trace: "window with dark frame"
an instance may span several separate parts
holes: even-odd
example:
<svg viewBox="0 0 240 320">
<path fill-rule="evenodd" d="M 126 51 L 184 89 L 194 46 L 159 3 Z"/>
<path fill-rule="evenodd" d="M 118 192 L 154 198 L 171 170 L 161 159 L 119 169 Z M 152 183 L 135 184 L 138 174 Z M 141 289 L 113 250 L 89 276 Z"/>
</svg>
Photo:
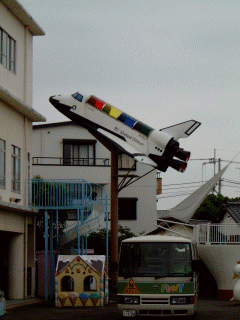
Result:
<svg viewBox="0 0 240 320">
<path fill-rule="evenodd" d="M 0 139 L 0 188 L 5 188 L 5 180 L 6 164 L 6 142 L 4 140 Z"/>
<path fill-rule="evenodd" d="M 0 63 L 9 70 L 14 73 L 16 73 L 16 42 L 13 38 L 9 36 L 7 32 L 5 32 L 1 27 L 0 30 Z"/>
<path fill-rule="evenodd" d="M 95 140 L 85 140 L 63 139 L 63 164 L 65 165 L 80 166 L 91 166 L 95 165 L 95 145 L 97 141 Z"/>
<path fill-rule="evenodd" d="M 11 187 L 11 191 L 15 192 L 20 193 L 20 181 L 21 163 L 21 149 L 13 145 L 12 146 L 12 156 L 11 154 L 12 162 L 12 172 Z"/>
<path fill-rule="evenodd" d="M 118 201 L 118 216 L 119 220 L 137 220 L 137 204 L 138 198 L 119 198 Z"/>
</svg>

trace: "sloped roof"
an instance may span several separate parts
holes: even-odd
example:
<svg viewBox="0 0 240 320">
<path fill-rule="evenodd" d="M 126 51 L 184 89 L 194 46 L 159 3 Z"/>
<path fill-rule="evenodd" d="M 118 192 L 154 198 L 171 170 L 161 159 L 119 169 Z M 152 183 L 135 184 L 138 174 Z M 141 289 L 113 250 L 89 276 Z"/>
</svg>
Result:
<svg viewBox="0 0 240 320">
<path fill-rule="evenodd" d="M 59 255 L 56 269 L 56 273 L 57 275 L 59 274 L 69 266 L 74 260 L 78 260 L 79 259 L 84 261 L 85 263 L 99 274 L 101 275 L 104 272 L 105 264 L 106 257 L 103 255 Z"/>
<path fill-rule="evenodd" d="M 225 205 L 224 206 L 225 208 L 227 213 L 233 218 L 236 223 L 240 225 L 240 202 L 229 202 Z"/>
</svg>

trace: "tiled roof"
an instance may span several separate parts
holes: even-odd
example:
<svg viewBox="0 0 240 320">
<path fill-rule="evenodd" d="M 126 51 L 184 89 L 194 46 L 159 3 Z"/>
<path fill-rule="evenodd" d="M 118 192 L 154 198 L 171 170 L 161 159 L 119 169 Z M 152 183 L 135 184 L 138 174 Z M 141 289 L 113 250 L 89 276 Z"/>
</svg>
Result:
<svg viewBox="0 0 240 320">
<path fill-rule="evenodd" d="M 240 202 L 228 202 L 225 206 L 226 211 L 234 220 L 234 221 L 240 225 Z"/>
</svg>

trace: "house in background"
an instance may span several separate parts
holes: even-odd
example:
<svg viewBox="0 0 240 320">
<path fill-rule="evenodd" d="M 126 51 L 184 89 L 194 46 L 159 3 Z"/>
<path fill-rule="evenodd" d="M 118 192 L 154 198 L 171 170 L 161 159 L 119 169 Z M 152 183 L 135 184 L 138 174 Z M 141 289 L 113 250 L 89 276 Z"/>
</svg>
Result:
<svg viewBox="0 0 240 320">
<path fill-rule="evenodd" d="M 94 184 L 104 185 L 107 190 L 110 198 L 110 177 L 111 172 L 110 163 L 110 152 L 84 128 L 70 121 L 64 122 L 33 125 L 33 176 L 39 176 L 44 179 L 83 179 Z M 156 200 L 157 181 L 156 176 L 156 169 L 142 178 L 120 191 L 119 196 L 119 223 L 124 227 L 129 227 L 133 233 L 138 234 L 142 232 L 148 233 L 154 229 L 153 222 L 157 219 Z M 119 157 L 119 175 L 124 175 L 130 170 L 130 175 L 142 176 L 151 170 L 151 167 L 139 163 L 135 163 L 134 159 L 122 153 Z M 109 200 L 109 212 L 110 210 L 110 199 Z"/>
<path fill-rule="evenodd" d="M 31 176 L 32 136 L 32 122 L 42 122 L 47 120 L 32 108 L 32 68 L 33 36 L 45 35 L 43 31 L 33 19 L 16 0 L 1 0 L 0 5 L 0 119 L 0 238 L 1 248 L 0 271 L 0 290 L 3 290 L 7 299 L 22 299 L 28 297 L 34 297 L 35 293 L 35 230 L 36 226 L 35 219 L 37 212 L 28 206 L 28 180 Z"/>
</svg>

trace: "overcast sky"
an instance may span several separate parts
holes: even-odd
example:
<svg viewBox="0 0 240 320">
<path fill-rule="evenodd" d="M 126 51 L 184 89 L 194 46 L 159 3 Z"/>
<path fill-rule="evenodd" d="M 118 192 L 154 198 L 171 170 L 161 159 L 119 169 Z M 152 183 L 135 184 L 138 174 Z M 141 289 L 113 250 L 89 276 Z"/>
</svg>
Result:
<svg viewBox="0 0 240 320">
<path fill-rule="evenodd" d="M 239 100 L 240 78 L 240 22 L 239 18 L 240 0 L 202 0 L 148 0 L 142 1 L 122 0 L 18 0 L 45 32 L 45 36 L 34 37 L 33 107 L 47 118 L 47 122 L 67 121 L 48 101 L 50 95 L 79 92 L 93 94 L 151 126 L 158 129 L 191 119 L 199 121 L 203 124 L 189 138 L 180 140 L 180 146 L 192 152 L 192 159 L 212 159 L 216 148 L 216 157 L 225 160 L 230 160 L 240 152 L 240 105 Z M 210 178 L 213 173 L 213 164 L 201 164 L 208 161 L 191 160 L 185 173 L 181 174 L 169 168 L 166 173 L 162 173 L 163 185 L 196 182 Z M 222 194 L 232 197 L 240 196 L 240 156 L 234 160 L 239 162 L 232 164 L 223 177 L 236 183 L 223 182 Z M 166 187 L 163 191 L 162 199 L 158 201 L 158 209 L 171 208 L 184 199 L 184 196 L 178 197 L 163 198 L 173 192 Z M 194 189 L 184 188 L 190 185 L 183 185 L 174 192 L 188 192 Z M 222 168 L 228 162 L 221 162 Z"/>
</svg>

